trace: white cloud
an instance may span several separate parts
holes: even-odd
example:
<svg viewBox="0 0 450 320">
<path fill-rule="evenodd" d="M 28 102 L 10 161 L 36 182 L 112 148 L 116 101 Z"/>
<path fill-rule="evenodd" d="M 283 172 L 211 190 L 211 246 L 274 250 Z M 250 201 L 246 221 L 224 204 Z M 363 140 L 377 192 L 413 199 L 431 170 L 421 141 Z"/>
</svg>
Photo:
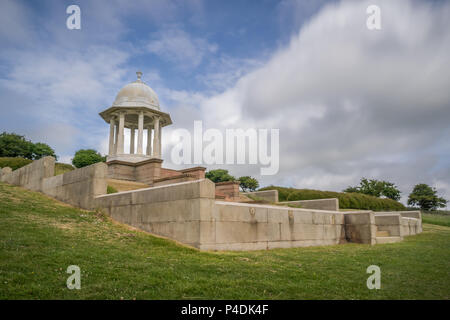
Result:
<svg viewBox="0 0 450 320">
<path fill-rule="evenodd" d="M 441 156 L 435 151 L 444 148 L 448 154 L 448 145 L 437 142 L 449 138 L 447 128 L 450 117 L 450 61 L 447 56 L 450 51 L 450 34 L 446 26 L 450 12 L 450 3 L 431 4 L 406 1 L 375 1 L 382 9 L 382 31 L 369 31 L 366 27 L 366 7 L 374 2 L 346 1 L 325 7 L 300 30 L 287 47 L 276 52 L 270 60 L 261 67 L 239 78 L 233 87 L 200 103 L 200 110 L 206 127 L 259 127 L 280 128 L 281 167 L 279 176 L 261 177 L 264 184 L 272 183 L 303 187 L 338 190 L 358 183 L 361 177 L 385 179 L 397 183 L 406 196 L 417 182 L 436 183 L 450 199 L 450 188 L 442 181 L 450 179 L 450 163 L 446 160 L 440 164 L 442 177 L 436 181 L 433 171 Z M 242 172 L 258 175 L 259 167 L 228 167 L 236 175 Z M 192 127 L 185 119 L 183 126 Z"/>
<path fill-rule="evenodd" d="M 146 47 L 148 51 L 157 55 L 164 60 L 175 63 L 182 69 L 187 69 L 194 68 L 201 64 L 203 60 L 208 54 L 212 54 L 216 52 L 218 48 L 217 44 L 209 43 L 206 39 L 192 36 L 183 30 L 177 27 L 170 26 L 152 34 L 151 39 Z"/>
</svg>

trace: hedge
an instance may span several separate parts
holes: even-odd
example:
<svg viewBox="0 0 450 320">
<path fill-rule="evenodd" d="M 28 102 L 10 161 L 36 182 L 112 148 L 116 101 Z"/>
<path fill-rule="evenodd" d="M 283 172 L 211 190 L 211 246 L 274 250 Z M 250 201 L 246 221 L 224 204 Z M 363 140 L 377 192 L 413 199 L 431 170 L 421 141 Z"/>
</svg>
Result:
<svg viewBox="0 0 450 320">
<path fill-rule="evenodd" d="M 406 210 L 405 206 L 399 202 L 385 198 L 379 198 L 372 196 L 359 193 L 349 193 L 303 189 L 288 188 L 275 186 L 271 186 L 259 189 L 259 191 L 270 190 L 278 190 L 279 197 L 279 201 L 311 200 L 315 199 L 338 198 L 339 200 L 339 205 L 340 209 L 360 209 L 378 211 L 397 211 Z"/>
</svg>

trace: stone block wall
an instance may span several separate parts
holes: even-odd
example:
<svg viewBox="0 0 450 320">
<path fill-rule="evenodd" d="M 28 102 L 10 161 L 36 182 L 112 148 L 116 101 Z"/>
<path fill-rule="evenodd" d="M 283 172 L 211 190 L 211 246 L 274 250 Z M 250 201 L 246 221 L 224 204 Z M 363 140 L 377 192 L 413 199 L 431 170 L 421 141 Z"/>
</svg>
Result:
<svg viewBox="0 0 450 320">
<path fill-rule="evenodd" d="M 226 200 L 228 200 L 232 201 L 235 200 L 239 200 L 239 182 L 237 181 L 227 181 L 223 182 L 215 183 L 215 189 L 217 194 L 226 196 Z"/>
<path fill-rule="evenodd" d="M 346 239 L 350 242 L 362 243 L 369 244 L 376 244 L 376 227 L 375 216 L 372 211 L 366 211 L 364 212 L 345 212 L 345 227 Z"/>
<path fill-rule="evenodd" d="M 418 209 L 417 211 L 407 211 L 385 212 L 376 212 L 375 215 L 377 230 L 382 231 L 388 231 L 391 236 L 398 236 L 402 237 L 417 234 L 422 232 L 422 222 L 421 213 Z"/>
<path fill-rule="evenodd" d="M 275 206 L 258 205 L 220 201 L 216 201 L 210 223 L 204 227 L 205 234 L 200 249 L 209 250 L 262 250 L 276 248 L 284 248 L 320 245 L 332 245 L 346 242 L 345 236 L 344 213 L 287 208 Z"/>
<path fill-rule="evenodd" d="M 168 185 L 106 195 L 96 197 L 96 207 L 101 208 L 115 220 L 125 223 L 157 235 L 163 236 L 199 248 L 206 235 L 205 227 L 209 225 L 211 213 L 214 205 L 214 183 L 207 179 Z"/>
<path fill-rule="evenodd" d="M 274 202 L 278 202 L 278 190 L 267 190 L 265 191 L 246 192 L 241 194 L 246 195 L 252 195 L 256 197 L 260 198 L 267 201 Z"/>
<path fill-rule="evenodd" d="M 324 199 L 304 200 L 292 201 L 280 202 L 280 204 L 284 204 L 289 205 L 287 204 L 297 205 L 301 206 L 301 208 L 309 209 L 328 210 L 335 211 L 339 211 L 339 202 L 337 198 L 333 198 L 329 199 Z"/>
<path fill-rule="evenodd" d="M 99 195 L 106 194 L 107 186 L 106 178 L 108 169 L 106 163 L 97 163 L 92 165 L 81 168 L 56 176 L 43 179 L 42 187 L 41 191 L 46 194 L 59 200 L 84 209 L 94 209 L 94 197 Z"/>
<path fill-rule="evenodd" d="M 25 166 L 10 172 L 4 172 L 0 178 L 2 182 L 6 182 L 15 185 L 23 187 L 30 190 L 37 191 L 42 191 L 42 182 L 44 178 L 50 177 L 54 176 L 55 160 L 53 157 L 48 156 L 35 161 Z"/>
<path fill-rule="evenodd" d="M 381 214 L 375 214 L 375 222 L 377 227 L 377 231 L 386 231 L 388 232 L 390 236 L 396 236 L 400 237 L 402 236 L 401 231 L 401 218 L 400 214 L 385 214 L 379 213 Z"/>
</svg>

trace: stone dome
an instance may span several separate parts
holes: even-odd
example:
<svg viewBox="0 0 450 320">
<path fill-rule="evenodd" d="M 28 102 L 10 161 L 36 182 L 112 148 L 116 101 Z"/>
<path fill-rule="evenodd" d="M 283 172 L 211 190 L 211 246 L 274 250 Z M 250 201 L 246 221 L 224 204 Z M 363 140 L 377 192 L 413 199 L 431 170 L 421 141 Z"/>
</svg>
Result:
<svg viewBox="0 0 450 320">
<path fill-rule="evenodd" d="M 147 107 L 159 111 L 160 109 L 159 101 L 157 96 L 153 89 L 146 84 L 141 80 L 142 72 L 137 72 L 138 79 L 137 80 L 126 85 L 120 90 L 116 97 L 112 107 Z"/>
</svg>

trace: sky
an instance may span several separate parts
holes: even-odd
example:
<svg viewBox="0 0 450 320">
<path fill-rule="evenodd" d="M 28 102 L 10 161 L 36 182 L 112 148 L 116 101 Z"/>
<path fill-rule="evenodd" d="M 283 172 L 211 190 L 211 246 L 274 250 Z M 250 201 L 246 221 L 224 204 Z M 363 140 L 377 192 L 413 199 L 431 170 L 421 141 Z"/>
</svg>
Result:
<svg viewBox="0 0 450 320">
<path fill-rule="evenodd" d="M 203 128 L 276 128 L 280 130 L 280 167 L 277 175 L 260 176 L 260 165 L 215 165 L 207 169 L 226 168 L 235 176 L 250 175 L 256 177 L 262 186 L 271 185 L 339 191 L 351 185 L 357 185 L 362 177 L 392 181 L 401 189 L 403 203 L 416 183 L 426 183 L 435 187 L 440 195 L 450 199 L 450 31 L 450 1 L 373 0 L 341 1 L 306 0 L 256 1 L 178 0 L 38 1 L 0 0 L 0 131 L 15 132 L 35 142 L 44 142 L 53 147 L 62 162 L 70 162 L 76 149 L 93 148 L 107 154 L 109 127 L 97 114 L 110 106 L 121 87 L 136 79 L 135 71 L 143 71 L 143 79 L 158 95 L 162 111 L 171 114 L 173 125 L 163 128 L 163 166 L 177 169 L 168 156 L 175 142 L 170 137 L 175 129 L 184 128 L 192 131 L 194 120 L 203 120 Z M 68 30 L 66 8 L 74 3 L 81 8 L 81 30 Z M 369 30 L 366 25 L 368 5 L 380 7 L 381 30 Z"/>
</svg>

